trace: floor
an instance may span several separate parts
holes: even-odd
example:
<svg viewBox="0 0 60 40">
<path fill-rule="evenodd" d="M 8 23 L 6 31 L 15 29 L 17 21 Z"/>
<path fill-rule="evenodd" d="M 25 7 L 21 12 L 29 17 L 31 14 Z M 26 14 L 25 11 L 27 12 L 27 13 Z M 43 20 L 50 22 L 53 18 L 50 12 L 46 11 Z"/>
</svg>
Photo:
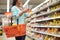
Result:
<svg viewBox="0 0 60 40">
<path fill-rule="evenodd" d="M 15 40 L 15 38 L 14 37 L 10 38 L 7 38 L 4 32 L 3 36 L 0 36 L 0 40 Z M 33 40 L 31 39 L 30 38 L 26 36 L 26 39 L 24 40 Z"/>
</svg>

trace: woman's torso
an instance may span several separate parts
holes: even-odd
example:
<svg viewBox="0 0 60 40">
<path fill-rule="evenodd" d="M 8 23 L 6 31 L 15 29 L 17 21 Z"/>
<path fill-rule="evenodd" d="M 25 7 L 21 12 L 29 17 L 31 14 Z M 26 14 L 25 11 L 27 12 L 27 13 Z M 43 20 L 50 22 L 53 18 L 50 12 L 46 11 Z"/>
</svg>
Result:
<svg viewBox="0 0 60 40">
<path fill-rule="evenodd" d="M 20 24 L 24 24 L 24 20 L 27 15 L 26 14 L 25 12 L 22 16 L 20 16 L 18 15 L 22 12 L 21 11 L 18 7 L 14 6 L 12 7 L 12 11 L 13 17 L 15 14 L 16 18 L 18 18 L 19 21 L 18 22 Z M 15 22 L 12 23 L 17 23 L 17 21 L 16 19 L 12 20 Z M 15 11 L 14 12 L 14 10 L 15 10 Z"/>
</svg>

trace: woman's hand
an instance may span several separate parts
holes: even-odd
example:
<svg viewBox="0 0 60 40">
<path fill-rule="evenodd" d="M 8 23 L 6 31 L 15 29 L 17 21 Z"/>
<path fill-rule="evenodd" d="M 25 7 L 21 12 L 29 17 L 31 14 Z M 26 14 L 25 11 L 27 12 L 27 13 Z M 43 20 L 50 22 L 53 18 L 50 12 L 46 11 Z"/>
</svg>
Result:
<svg viewBox="0 0 60 40">
<path fill-rule="evenodd" d="M 19 14 L 21 17 L 24 13 L 29 11 L 29 9 L 26 9 L 22 10 L 23 11 Z"/>
<path fill-rule="evenodd" d="M 24 9 L 23 12 L 28 12 L 30 10 L 28 9 Z"/>
</svg>

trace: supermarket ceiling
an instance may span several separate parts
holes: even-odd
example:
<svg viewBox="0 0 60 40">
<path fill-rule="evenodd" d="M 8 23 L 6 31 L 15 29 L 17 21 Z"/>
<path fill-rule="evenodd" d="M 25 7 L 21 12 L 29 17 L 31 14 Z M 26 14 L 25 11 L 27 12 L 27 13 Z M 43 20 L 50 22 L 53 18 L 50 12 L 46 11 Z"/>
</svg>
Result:
<svg viewBox="0 0 60 40">
<path fill-rule="evenodd" d="M 46 0 L 30 0 L 29 4 L 29 8 L 33 9 L 31 8 L 34 8 L 35 7 L 44 1 Z M 0 11 L 3 11 L 1 12 L 6 11 L 7 4 L 6 6 L 7 2 L 7 0 L 0 0 Z M 13 0 L 10 0 L 10 7 L 11 9 L 12 5 Z M 23 0 L 23 5 L 26 1 L 28 0 Z M 31 7 L 31 6 L 32 6 L 33 7 Z"/>
<path fill-rule="evenodd" d="M 43 2 L 45 0 L 30 0 L 29 4 L 32 5 L 37 5 Z M 0 0 L 0 5 L 4 5 L 5 4 L 6 6 L 7 0 Z M 23 5 L 26 1 L 27 0 L 23 0 Z M 11 5 L 13 1 L 14 0 L 10 0 Z M 4 1 L 4 2 L 3 3 L 3 1 Z"/>
</svg>

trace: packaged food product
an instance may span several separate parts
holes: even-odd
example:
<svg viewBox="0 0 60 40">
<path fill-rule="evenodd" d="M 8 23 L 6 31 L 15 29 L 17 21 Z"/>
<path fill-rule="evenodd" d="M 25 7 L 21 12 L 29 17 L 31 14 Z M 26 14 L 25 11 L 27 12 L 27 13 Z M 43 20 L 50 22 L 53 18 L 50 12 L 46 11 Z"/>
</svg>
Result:
<svg viewBox="0 0 60 40">
<path fill-rule="evenodd" d="M 57 13 L 55 12 L 54 14 L 54 18 L 56 18 L 57 17 Z"/>
<path fill-rule="evenodd" d="M 57 20 L 56 26 L 60 26 L 60 20 Z"/>
<path fill-rule="evenodd" d="M 59 4 L 55 6 L 57 7 L 55 8 L 60 8 L 60 4 Z"/>
<path fill-rule="evenodd" d="M 52 33 L 54 33 L 55 29 L 56 28 L 52 28 Z"/>
<path fill-rule="evenodd" d="M 52 11 L 56 9 L 55 5 L 54 8 L 53 6 L 50 10 Z"/>
<path fill-rule="evenodd" d="M 47 30 L 48 33 L 51 33 L 52 31 L 51 27 L 50 29 L 49 27 Z"/>
<path fill-rule="evenodd" d="M 57 23 L 58 25 L 57 21 L 58 20 L 53 20 L 54 26 L 58 26 Z"/>
<path fill-rule="evenodd" d="M 60 38 L 55 37 L 57 38 L 54 40 L 60 40 Z"/>
<path fill-rule="evenodd" d="M 36 38 L 40 38 L 40 34 L 35 34 L 34 37 Z"/>
<path fill-rule="evenodd" d="M 41 28 L 36 28 L 36 31 L 40 31 Z"/>
<path fill-rule="evenodd" d="M 54 37 L 53 40 L 56 40 L 56 37 Z"/>
<path fill-rule="evenodd" d="M 41 16 L 37 18 L 35 19 L 38 20 L 45 18 L 44 16 Z"/>
<path fill-rule="evenodd" d="M 44 40 L 48 40 L 49 36 L 46 36 Z"/>
<path fill-rule="evenodd" d="M 44 40 L 45 37 L 46 36 L 41 34 L 41 38 L 40 36 L 41 40 Z"/>
<path fill-rule="evenodd" d="M 58 34 L 58 30 L 59 29 L 55 28 L 54 34 Z"/>
<path fill-rule="evenodd" d="M 53 24 L 53 22 L 49 22 L 49 25 L 52 26 Z"/>
<path fill-rule="evenodd" d="M 42 28 L 41 31 L 41 32 L 45 32 L 46 30 L 46 28 Z"/>
<path fill-rule="evenodd" d="M 49 37 L 48 40 L 52 40 L 52 37 Z"/>
<path fill-rule="evenodd" d="M 59 17 L 60 16 L 60 12 L 57 12 L 57 16 Z"/>
</svg>

